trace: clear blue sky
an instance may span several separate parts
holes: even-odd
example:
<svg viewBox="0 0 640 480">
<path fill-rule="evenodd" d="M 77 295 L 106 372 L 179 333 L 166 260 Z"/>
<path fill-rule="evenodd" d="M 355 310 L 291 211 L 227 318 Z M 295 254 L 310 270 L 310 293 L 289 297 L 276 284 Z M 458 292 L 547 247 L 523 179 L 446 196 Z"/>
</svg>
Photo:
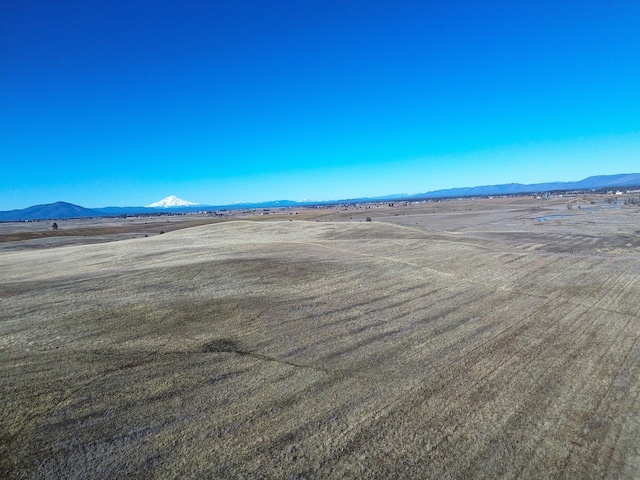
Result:
<svg viewBox="0 0 640 480">
<path fill-rule="evenodd" d="M 280 199 L 317 200 L 404 193 L 496 183 L 577 180 L 591 175 L 640 172 L 640 0 L 522 1 L 358 1 L 334 0 L 116 1 L 0 0 L 0 211 L 63 200 L 89 207 L 145 205 L 172 194 L 191 201 L 213 204 Z"/>
</svg>

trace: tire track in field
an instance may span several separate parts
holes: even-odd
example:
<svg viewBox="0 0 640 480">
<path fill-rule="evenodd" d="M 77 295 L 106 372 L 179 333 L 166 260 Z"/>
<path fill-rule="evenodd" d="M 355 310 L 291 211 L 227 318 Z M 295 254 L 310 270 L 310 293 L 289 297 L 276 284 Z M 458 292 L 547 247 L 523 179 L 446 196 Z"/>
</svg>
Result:
<svg viewBox="0 0 640 480">
<path fill-rule="evenodd" d="M 387 256 L 361 252 L 341 248 L 331 245 L 313 242 L 287 242 L 307 246 L 311 245 L 325 249 L 340 252 L 344 254 L 362 256 L 360 257 L 371 258 L 403 265 L 422 270 L 426 270 L 438 276 L 457 282 L 462 282 L 478 286 L 485 288 L 489 288 L 486 283 L 472 280 L 467 277 L 462 277 L 453 273 L 443 272 L 427 265 L 419 264 L 405 260 Z M 548 298 L 547 296 L 528 292 L 514 290 L 504 286 L 490 288 L 496 291 L 505 291 L 516 294 L 545 299 Z"/>
<path fill-rule="evenodd" d="M 598 412 L 603 410 L 603 406 L 605 399 L 611 396 L 615 386 L 616 381 L 620 376 L 631 354 L 635 349 L 640 339 L 640 335 L 636 334 L 636 338 L 630 350 L 626 353 L 615 373 L 610 376 L 611 380 L 606 390 L 600 398 L 597 404 L 590 415 L 590 418 L 595 418 Z M 606 357 L 613 347 L 613 345 L 622 344 L 618 340 L 629 327 L 637 316 L 632 314 L 628 314 L 629 318 L 623 328 L 609 346 L 605 352 L 600 357 L 599 361 Z M 615 452 L 615 445 L 622 429 L 622 425 L 617 425 L 618 432 L 612 449 L 606 457 L 609 460 L 605 469 L 608 472 Z M 615 299 L 619 298 L 628 290 L 628 286 L 635 281 L 635 276 L 632 276 L 630 280 L 626 281 Z M 593 456 L 595 458 L 602 458 L 599 454 L 605 446 L 603 441 L 598 444 Z M 606 418 L 619 418 L 620 407 L 615 411 L 616 415 L 610 415 Z M 573 454 L 574 446 L 572 447 L 569 457 Z M 601 299 L 596 303 L 600 303 Z"/>
<path fill-rule="evenodd" d="M 570 399 L 577 397 L 581 398 L 586 397 L 580 393 L 586 389 L 591 392 L 590 384 L 588 380 L 592 378 L 594 371 L 599 371 L 601 366 L 608 364 L 604 360 L 607 356 L 620 337 L 624 334 L 630 323 L 630 318 L 623 327 L 616 332 L 614 339 L 608 339 L 606 348 L 603 353 L 599 348 L 599 356 L 597 361 L 592 362 L 591 366 L 585 369 L 580 368 L 578 377 L 572 376 L 573 383 L 575 387 L 564 404 L 559 404 L 555 410 L 563 410 L 563 406 L 571 406 L 570 411 L 574 410 L 584 416 L 592 417 L 598 406 L 589 409 L 587 403 L 582 407 L 578 407 Z M 571 367 L 574 358 L 580 358 L 579 353 L 583 351 L 583 346 L 588 345 L 593 336 L 588 333 L 595 328 L 595 322 L 602 323 L 602 318 L 594 318 L 580 333 L 573 346 L 561 360 L 554 362 L 557 367 L 552 370 L 556 371 L 562 367 L 565 372 Z M 525 470 L 530 466 L 546 437 L 542 434 L 539 438 L 527 459 L 518 472 L 518 476 L 522 476 Z M 584 445 L 580 440 L 570 440 L 568 445 L 569 450 L 564 460 L 561 472 L 564 474 L 576 448 Z M 583 423 L 573 427 L 577 429 L 573 437 L 579 439 L 583 439 Z M 609 386 L 602 394 L 599 401 L 599 405 L 609 390 Z M 576 319 L 576 324 L 584 316 L 585 312 Z M 612 383 L 616 376 L 608 376 Z M 551 424 L 546 430 L 554 428 Z M 558 417 L 559 413 L 551 416 Z M 555 420 L 554 425 L 559 422 Z M 577 339 L 586 339 L 580 341 Z"/>
<path fill-rule="evenodd" d="M 491 378 L 497 378 L 498 372 L 507 368 L 508 364 L 518 357 L 522 357 L 524 352 L 535 350 L 536 354 L 526 365 L 528 366 L 540 359 L 550 350 L 557 347 L 554 342 L 547 343 L 543 337 L 547 335 L 553 329 L 557 327 L 558 322 L 550 322 L 546 329 L 538 335 L 539 340 L 533 342 L 529 341 L 524 344 L 501 363 L 497 363 L 494 367 L 468 387 L 463 388 L 461 382 L 457 386 L 457 391 L 466 391 L 464 397 L 471 398 L 473 395 L 469 392 L 480 390 L 487 382 Z M 528 384 L 534 386 L 540 384 L 541 379 L 550 375 L 550 369 L 542 369 L 538 375 L 528 377 Z M 563 319 L 570 317 L 579 306 L 575 305 L 568 312 L 563 315 Z M 443 417 L 452 416 L 453 406 L 447 412 L 442 414 Z M 528 321 L 533 321 L 537 312 L 543 308 L 542 307 L 531 314 Z M 569 361 L 565 358 L 554 362 L 555 365 Z M 474 458 L 476 459 L 481 457 L 483 453 L 478 453 Z M 572 323 L 576 323 L 580 321 L 579 315 Z M 588 328 L 586 326 L 581 335 L 583 336 Z M 456 428 L 461 427 L 461 423 L 456 423 Z M 513 418 L 520 415 L 516 411 Z M 542 349 L 535 346 L 544 345 Z M 495 357 L 501 356 L 498 352 Z M 552 400 L 549 398 L 546 405 Z M 518 363 L 525 363 L 523 360 Z M 534 404 L 539 407 L 539 403 Z M 435 414 L 431 419 L 435 419 Z M 447 422 L 451 424 L 454 422 Z"/>
<path fill-rule="evenodd" d="M 606 477 L 612 477 L 610 472 L 614 457 L 614 454 L 617 450 L 625 423 L 619 423 L 617 431 L 613 444 L 613 449 L 611 455 L 611 461 L 605 471 Z M 633 408 L 639 404 L 640 394 L 640 388 L 636 388 L 637 391 L 632 402 L 631 401 L 629 410 L 636 415 L 636 419 L 631 418 L 626 420 L 626 424 L 630 421 L 635 421 L 636 423 L 640 423 L 638 416 L 639 408 Z M 638 336 L 620 368 L 619 372 L 622 371 L 629 358 L 634 351 L 636 351 L 640 342 L 640 336 Z M 637 472 L 640 465 L 636 465 L 635 471 Z M 640 365 L 640 361 L 636 361 L 636 366 Z M 631 368 L 627 366 L 627 370 L 631 370 Z M 617 375 L 616 380 L 621 375 Z M 631 389 L 627 388 L 627 392 Z M 635 463 L 638 463 L 637 459 Z"/>
<path fill-rule="evenodd" d="M 495 291 L 504 291 L 518 295 L 544 299 L 561 297 L 562 292 L 558 292 L 554 297 L 544 294 L 538 294 L 509 287 L 505 285 L 490 287 L 487 283 L 473 280 L 468 277 L 461 277 L 455 274 L 441 271 L 428 265 L 418 264 L 413 262 L 392 257 L 355 251 L 321 243 L 313 242 L 288 242 L 300 245 L 311 245 L 330 250 L 338 251 L 344 254 L 355 255 L 387 261 L 412 267 L 418 269 L 422 269 L 447 279 L 491 289 Z M 608 279 L 601 284 L 603 286 L 617 276 L 617 272 L 612 272 Z M 572 256 L 574 255 L 556 254 L 545 254 L 541 256 L 562 257 Z M 580 305 L 584 303 L 581 300 L 568 299 L 564 301 Z M 608 259 L 612 257 L 586 255 L 582 258 L 597 258 Z M 530 256 L 528 255 L 536 256 L 539 254 L 531 253 L 516 252 L 515 255 Z M 564 272 L 558 271 L 553 278 L 558 278 L 562 276 Z M 615 310 L 607 309 L 603 307 L 597 307 L 606 311 L 615 312 Z M 549 265 L 541 265 L 540 269 L 547 269 Z M 495 249 L 490 251 L 495 253 Z M 634 256 L 633 260 L 638 260 Z M 620 312 L 628 314 L 630 312 Z"/>
<path fill-rule="evenodd" d="M 571 361 L 572 353 L 580 349 L 581 342 L 576 342 L 576 346 L 564 356 L 558 359 L 553 363 L 554 367 L 543 370 L 539 375 L 528 381 L 529 385 L 536 385 L 541 383 L 541 379 L 549 376 L 562 367 L 562 365 L 566 365 Z M 522 472 L 534 457 L 536 450 L 538 450 L 542 441 L 544 440 L 544 436 L 539 436 L 539 440 L 535 443 L 529 459 L 520 468 L 516 476 L 522 476 Z M 548 347 L 541 351 L 536 350 L 536 359 L 540 359 L 551 348 L 557 348 L 557 342 L 552 342 Z M 585 338 L 595 322 L 595 320 L 583 328 L 579 338 Z M 491 373 L 492 378 L 497 375 L 498 370 L 505 368 L 505 365 L 498 365 Z M 564 315 L 564 319 L 570 316 L 575 312 L 575 307 Z M 582 314 L 577 316 L 573 323 L 578 323 L 584 315 L 584 311 Z M 524 347 L 529 350 L 534 349 L 533 344 L 529 344 Z M 552 400 L 550 397 L 544 404 L 548 406 Z M 622 329 L 615 338 L 619 338 L 623 331 Z M 615 342 L 616 341 L 612 341 L 609 346 L 609 350 Z M 535 403 L 536 408 L 540 408 L 540 403 Z M 529 365 L 538 360 L 532 360 L 527 364 Z M 606 355 L 606 352 L 599 357 L 602 358 Z M 587 376 L 587 373 L 583 373 L 582 377 Z M 477 385 L 482 382 L 475 382 Z M 509 358 L 505 363 L 511 360 Z M 548 328 L 545 333 L 549 332 Z"/>
<path fill-rule="evenodd" d="M 624 327 L 609 344 L 605 352 L 598 358 L 601 363 L 613 347 L 619 343 L 618 341 L 632 323 L 633 319 L 637 317 L 637 314 L 629 312 L 621 312 L 597 306 L 607 296 L 604 292 L 590 307 L 585 314 L 592 310 L 595 310 L 606 313 L 614 313 L 623 316 L 629 317 Z M 638 341 L 638 336 L 631 349 L 627 353 L 615 375 L 610 375 L 611 381 L 607 390 L 601 397 L 598 405 L 593 410 L 591 417 L 600 409 L 604 400 L 610 393 L 615 383 L 615 379 L 620 376 L 620 372 L 623 368 L 628 358 Z M 619 272 L 613 272 L 604 283 L 615 283 L 614 278 L 619 278 Z M 572 445 L 570 455 L 572 454 L 577 445 Z M 600 444 L 599 450 L 604 449 L 604 444 Z M 627 282 L 626 285 L 628 285 L 632 282 Z M 567 463 L 570 461 L 568 456 Z"/>
<path fill-rule="evenodd" d="M 376 414 L 372 414 L 368 419 L 379 419 L 388 414 L 393 408 L 394 404 L 401 402 L 401 398 L 393 402 L 389 403 L 381 407 Z M 565 302 L 572 306 L 571 310 L 564 316 L 566 317 L 570 316 L 577 308 L 585 308 L 585 304 L 570 302 Z M 582 324 L 582 330 L 579 337 L 583 339 L 596 320 L 595 318 L 592 322 L 586 325 Z M 488 378 L 489 375 L 495 375 L 499 369 L 504 368 L 504 364 L 498 365 L 483 379 L 475 383 L 476 387 Z M 508 328 L 500 332 L 490 339 L 475 347 L 474 350 L 475 350 L 489 343 L 498 336 L 504 335 Z M 591 306 L 587 306 L 587 309 L 573 321 L 574 324 L 578 324 L 583 316 L 588 313 L 590 309 L 594 307 L 593 303 Z M 517 352 L 512 355 L 510 359 L 518 355 L 526 348 L 530 349 L 532 348 L 530 344 L 524 346 Z M 569 362 L 569 358 L 567 357 L 562 360 L 558 360 L 555 364 L 559 368 L 560 363 L 565 364 Z M 526 318 L 521 321 L 531 320 L 536 313 L 536 311 L 529 313 L 529 319 Z M 537 310 L 539 310 L 554 300 L 555 299 L 549 299 L 545 305 L 540 306 Z M 547 332 L 556 325 L 551 323 L 545 331 L 546 334 Z M 545 351 L 549 348 L 537 355 L 539 359 Z M 546 374 L 541 372 L 540 376 L 536 377 L 538 379 Z M 357 428 L 357 425 L 353 425 L 350 430 Z M 517 328 L 516 324 L 509 328 Z M 508 362 L 509 360 L 504 361 Z"/>
<path fill-rule="evenodd" d="M 393 400 L 386 402 L 359 421 L 354 423 L 341 433 L 340 437 L 344 438 L 353 432 L 366 422 L 368 423 L 381 422 L 383 418 L 388 418 L 398 405 L 408 402 L 413 402 L 413 398 L 407 399 L 407 397 L 413 397 L 417 395 L 412 386 L 408 386 L 406 395 L 397 394 Z M 436 381 L 439 385 L 446 385 L 450 388 L 451 384 L 447 379 L 452 377 L 461 379 L 462 375 L 455 375 L 453 372 L 457 369 L 462 368 L 462 366 L 455 367 L 444 365 L 445 359 L 443 358 L 440 363 L 440 366 L 436 365 L 433 366 L 435 377 L 441 379 Z M 468 352 L 464 354 L 464 357 L 469 357 L 473 353 L 492 342 L 498 337 L 502 336 L 505 332 L 517 326 L 518 325 L 511 325 L 485 341 L 477 345 Z M 345 451 L 356 447 L 354 443 L 358 441 L 358 438 L 353 438 L 345 444 Z M 424 423 L 435 420 L 437 413 L 435 413 L 424 420 Z M 459 380 L 457 385 L 449 389 L 454 391 L 459 390 L 461 380 Z M 451 436 L 448 432 L 438 439 L 439 443 L 446 437 Z M 519 323 L 532 320 L 531 318 L 523 318 Z M 540 305 L 536 311 L 542 309 L 546 305 Z M 380 431 L 384 431 L 384 428 L 374 429 Z M 532 312 L 529 317 L 533 316 L 536 312 Z M 481 382 L 477 381 L 476 385 Z M 441 391 L 442 387 L 437 390 Z"/>
<path fill-rule="evenodd" d="M 583 430 L 587 429 L 590 422 L 596 417 L 596 413 L 601 410 L 604 400 L 608 397 L 626 359 L 632 350 L 634 345 L 639 341 L 637 337 L 632 346 L 632 349 L 628 351 L 617 369 L 615 375 L 608 375 L 608 385 L 597 401 L 596 405 L 588 412 L 584 412 L 585 420 L 582 426 Z M 608 346 L 598 359 L 597 364 L 601 364 L 602 360 L 609 354 L 614 345 L 618 344 L 618 340 L 629 326 L 632 319 L 630 318 L 622 329 L 618 332 L 613 340 L 609 342 Z M 562 470 L 564 477 L 574 453 L 577 447 L 582 446 L 572 442 Z M 595 444 L 595 455 L 591 455 L 591 458 L 599 459 L 603 458 L 598 454 L 604 448 L 608 434 Z M 608 469 L 611 461 L 612 452 L 609 453 L 606 470 Z M 609 426 L 608 430 L 612 429 Z M 583 434 L 588 436 L 588 433 Z M 601 463 L 598 461 L 598 465 Z"/>
</svg>

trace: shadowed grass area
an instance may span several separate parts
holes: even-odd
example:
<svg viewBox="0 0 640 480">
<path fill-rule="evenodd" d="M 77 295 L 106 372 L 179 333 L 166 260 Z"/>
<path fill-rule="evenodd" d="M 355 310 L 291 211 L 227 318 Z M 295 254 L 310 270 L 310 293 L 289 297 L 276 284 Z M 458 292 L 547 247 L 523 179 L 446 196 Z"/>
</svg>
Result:
<svg viewBox="0 0 640 480">
<path fill-rule="evenodd" d="M 232 340 L 226 339 L 218 339 L 209 341 L 204 344 L 200 347 L 202 352 L 209 353 L 245 353 L 240 350 L 240 348 L 238 344 Z"/>
</svg>

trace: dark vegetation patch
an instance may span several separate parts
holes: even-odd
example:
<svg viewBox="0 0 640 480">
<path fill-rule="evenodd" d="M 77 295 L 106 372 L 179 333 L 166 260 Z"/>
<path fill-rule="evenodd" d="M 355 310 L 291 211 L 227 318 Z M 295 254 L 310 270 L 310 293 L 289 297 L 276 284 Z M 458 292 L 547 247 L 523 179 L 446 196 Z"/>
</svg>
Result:
<svg viewBox="0 0 640 480">
<path fill-rule="evenodd" d="M 233 340 L 229 339 L 215 339 L 205 343 L 200 346 L 200 351 L 204 353 L 244 353 L 241 349 L 239 344 Z"/>
</svg>

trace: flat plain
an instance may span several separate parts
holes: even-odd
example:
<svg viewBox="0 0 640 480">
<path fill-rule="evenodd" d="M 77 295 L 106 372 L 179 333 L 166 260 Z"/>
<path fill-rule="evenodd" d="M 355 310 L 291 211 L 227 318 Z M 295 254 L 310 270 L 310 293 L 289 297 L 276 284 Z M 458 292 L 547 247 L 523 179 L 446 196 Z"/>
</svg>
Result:
<svg viewBox="0 0 640 480">
<path fill-rule="evenodd" d="M 640 465 L 640 214 L 637 206 L 609 204 L 594 195 L 567 206 L 568 199 L 537 200 L 531 197 L 311 209 L 215 219 L 110 220 L 109 225 L 77 222 L 73 234 L 32 234 L 26 224 L 1 225 L 0 257 L 0 478 L 637 478 Z"/>
</svg>

